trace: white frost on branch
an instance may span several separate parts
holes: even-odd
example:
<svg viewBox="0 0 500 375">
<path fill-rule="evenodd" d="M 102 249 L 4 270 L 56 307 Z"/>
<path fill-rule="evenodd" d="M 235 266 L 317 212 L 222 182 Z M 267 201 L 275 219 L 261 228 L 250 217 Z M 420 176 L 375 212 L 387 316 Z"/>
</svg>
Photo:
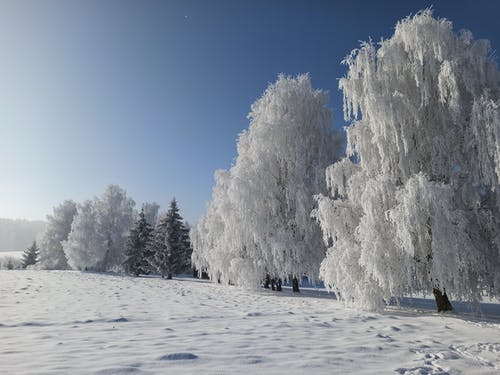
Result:
<svg viewBox="0 0 500 375">
<path fill-rule="evenodd" d="M 339 292 L 345 302 L 368 308 L 379 308 L 392 297 L 444 287 L 452 297 L 472 301 L 477 300 L 484 291 L 499 295 L 500 288 L 500 74 L 490 52 L 489 41 L 475 40 L 467 30 L 455 35 L 450 21 L 434 18 L 429 9 L 398 22 L 392 38 L 381 41 L 378 48 L 371 42 L 363 44 L 344 60 L 349 72 L 338 83 L 344 95 L 344 113 L 347 120 L 354 120 L 347 130 L 347 158 L 326 169 L 330 196 L 317 196 L 318 208 L 314 214 L 320 223 L 327 243 L 331 245 L 321 267 L 321 274 L 327 285 Z"/>
<path fill-rule="evenodd" d="M 335 161 L 340 149 L 340 139 L 332 130 L 332 115 L 327 107 L 328 95 L 322 91 L 312 89 L 309 75 L 300 75 L 296 78 L 280 76 L 277 82 L 269 86 L 261 98 L 255 102 L 249 115 L 250 127 L 240 134 L 238 142 L 238 156 L 234 166 L 228 171 L 216 172 L 216 183 L 206 214 L 191 234 L 194 249 L 192 259 L 198 269 L 206 269 L 212 278 L 248 287 L 257 287 L 266 274 L 276 277 L 298 276 L 306 274 L 313 279 L 317 278 L 319 265 L 325 254 L 325 248 L 321 239 L 321 231 L 309 214 L 314 207 L 313 195 L 327 191 L 323 173 L 327 165 Z"/>
</svg>

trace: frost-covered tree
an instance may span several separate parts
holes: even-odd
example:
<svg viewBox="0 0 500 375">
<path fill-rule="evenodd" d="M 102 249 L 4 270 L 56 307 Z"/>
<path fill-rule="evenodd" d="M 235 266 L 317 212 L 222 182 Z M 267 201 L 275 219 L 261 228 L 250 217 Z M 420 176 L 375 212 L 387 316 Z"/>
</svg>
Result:
<svg viewBox="0 0 500 375">
<path fill-rule="evenodd" d="M 32 245 L 24 251 L 22 258 L 22 266 L 23 268 L 27 268 L 29 266 L 34 265 L 38 262 L 39 250 L 36 241 L 33 241 Z"/>
<path fill-rule="evenodd" d="M 188 235 L 188 231 L 183 222 L 175 198 L 171 201 L 169 210 L 164 216 L 160 218 L 155 229 L 154 238 L 154 253 L 153 264 L 163 277 L 167 276 L 168 279 L 171 279 L 173 274 L 177 274 L 185 271 L 189 268 L 190 262 L 190 248 L 186 238 Z"/>
<path fill-rule="evenodd" d="M 230 217 L 234 217 L 235 212 L 232 210 L 228 195 L 228 190 L 230 182 L 230 171 L 219 170 L 215 172 L 215 179 L 216 183 L 213 189 L 212 197 L 207 206 L 206 212 L 199 222 L 197 226 L 191 229 L 190 237 L 193 248 L 192 257 L 192 263 L 198 270 L 201 277 L 202 272 L 207 272 L 212 280 L 219 280 L 223 271 L 224 273 L 223 281 L 230 281 L 230 267 L 233 256 L 230 252 L 233 250 L 227 241 L 229 233 L 226 226 L 226 221 L 230 226 L 231 222 Z M 255 283 L 259 282 L 257 277 Z"/>
<path fill-rule="evenodd" d="M 148 259 L 151 255 L 151 249 L 153 242 L 153 227 L 147 222 L 143 208 L 139 214 L 139 218 L 129 233 L 126 252 L 126 258 L 124 264 L 126 271 L 136 275 L 149 273 L 149 266 Z"/>
<path fill-rule="evenodd" d="M 104 234 L 99 226 L 98 213 L 94 201 L 89 200 L 78 206 L 77 213 L 73 221 L 67 241 L 63 241 L 63 247 L 69 264 L 73 269 L 84 270 L 101 271 L 104 260 L 109 249 L 108 244 L 108 236 Z"/>
<path fill-rule="evenodd" d="M 77 206 L 75 202 L 71 200 L 67 200 L 53 209 L 53 215 L 47 215 L 47 225 L 45 230 L 40 239 L 40 267 L 44 269 L 67 269 L 68 265 L 66 257 L 63 250 L 62 242 L 66 241 L 71 230 L 72 223 L 77 211 Z"/>
<path fill-rule="evenodd" d="M 127 196 L 126 191 L 116 185 L 109 185 L 101 196 L 94 202 L 98 221 L 98 229 L 106 239 L 107 250 L 101 266 L 101 270 L 111 270 L 115 268 L 120 267 L 125 259 L 125 252 L 128 234 L 134 222 L 134 210 L 135 202 Z"/>
<path fill-rule="evenodd" d="M 150 224 L 150 225 L 155 226 L 158 218 L 158 214 L 159 212 L 160 206 L 158 203 L 154 202 L 147 202 L 142 205 L 142 209 L 144 213 L 146 221 Z"/>
<path fill-rule="evenodd" d="M 292 78 L 281 75 L 275 83 L 270 85 L 261 98 L 252 105 L 249 128 L 240 134 L 238 142 L 238 156 L 234 166 L 228 171 L 220 171 L 215 174 L 216 184 L 205 215 L 191 235 L 194 247 L 193 262 L 199 270 L 207 270 L 212 278 L 248 287 L 257 287 L 267 274 L 284 278 L 306 274 L 313 279 L 317 277 L 320 263 L 324 257 L 326 248 L 322 242 L 320 229 L 309 215 L 314 206 L 313 194 L 326 192 L 324 173 L 325 167 L 335 161 L 340 148 L 340 140 L 332 130 L 332 115 L 327 107 L 328 97 L 325 92 L 313 89 L 308 75 L 302 75 Z"/>
<path fill-rule="evenodd" d="M 22 268 L 22 264 L 21 259 L 17 258 L 18 257 L 6 256 L 2 256 L 2 254 L 0 251 L 0 270 L 3 269 L 20 269 Z"/>
<path fill-rule="evenodd" d="M 120 268 L 125 258 L 125 252 L 128 234 L 134 222 L 134 201 L 126 196 L 126 192 L 117 185 L 109 185 L 101 196 L 88 201 L 79 207 L 71 228 L 68 240 L 64 242 L 64 251 L 71 267 L 82 270 L 106 271 Z"/>
<path fill-rule="evenodd" d="M 373 43 L 364 43 L 345 59 L 349 73 L 338 83 L 344 94 L 344 111 L 346 119 L 355 119 L 347 129 L 347 157 L 328 168 L 326 177 L 331 197 L 319 196 L 315 215 L 321 224 L 325 239 L 331 246 L 321 268 L 321 274 L 327 285 L 336 290 L 344 301 L 368 308 L 379 308 L 392 297 L 417 292 L 449 293 L 454 298 L 477 302 L 484 290 L 498 295 L 500 290 L 500 74 L 492 57 L 488 40 L 474 40 L 469 31 L 453 32 L 451 23 L 444 19 L 435 19 L 429 9 L 398 22 L 393 37 L 380 42 L 378 49 Z"/>
</svg>

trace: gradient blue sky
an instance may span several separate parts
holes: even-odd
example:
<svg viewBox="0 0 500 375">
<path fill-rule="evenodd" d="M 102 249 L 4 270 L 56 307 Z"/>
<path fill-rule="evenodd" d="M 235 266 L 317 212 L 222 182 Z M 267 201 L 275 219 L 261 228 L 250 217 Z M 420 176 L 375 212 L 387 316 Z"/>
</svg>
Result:
<svg viewBox="0 0 500 375">
<path fill-rule="evenodd" d="M 42 219 L 61 201 L 69 198 L 80 201 L 101 193 L 108 183 L 120 184 L 140 205 L 143 201 L 158 201 L 164 208 L 174 195 L 178 200 L 184 217 L 194 223 L 202 213 L 211 194 L 214 170 L 229 167 L 236 156 L 237 134 L 248 126 L 247 114 L 251 105 L 280 72 L 292 75 L 310 71 L 314 87 L 330 90 L 335 126 L 342 127 L 342 102 L 337 80 L 346 73 L 341 61 L 360 41 L 390 36 L 397 20 L 433 4 L 435 15 L 452 19 L 456 30 L 468 27 L 476 38 L 490 38 L 494 50 L 500 49 L 499 2 L 493 1 L 244 1 L 192 1 L 0 0 L 0 217 Z"/>
</svg>

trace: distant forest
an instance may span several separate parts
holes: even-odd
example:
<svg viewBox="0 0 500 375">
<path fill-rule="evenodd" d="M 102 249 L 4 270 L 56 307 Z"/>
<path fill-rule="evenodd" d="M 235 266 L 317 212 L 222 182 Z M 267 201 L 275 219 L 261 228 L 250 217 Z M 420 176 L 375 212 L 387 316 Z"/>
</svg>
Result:
<svg viewBox="0 0 500 375">
<path fill-rule="evenodd" d="M 4 219 L 0 218 L 0 252 L 5 251 L 22 251 L 29 247 L 37 237 L 45 228 L 46 223 L 43 221 L 34 221 L 18 219 L 15 220 L 11 219 Z"/>
</svg>

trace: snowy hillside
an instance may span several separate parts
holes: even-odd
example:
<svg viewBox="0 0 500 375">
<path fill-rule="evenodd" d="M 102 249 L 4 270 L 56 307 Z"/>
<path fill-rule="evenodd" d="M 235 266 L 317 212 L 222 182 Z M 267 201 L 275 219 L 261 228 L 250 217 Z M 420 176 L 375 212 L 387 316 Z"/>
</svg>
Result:
<svg viewBox="0 0 500 375">
<path fill-rule="evenodd" d="M 484 305 L 490 315 L 488 319 L 474 318 L 462 313 L 455 315 L 439 315 L 416 308 L 392 309 L 381 314 L 360 312 L 346 309 L 331 296 L 319 291 L 305 290 L 298 297 L 286 289 L 281 295 L 270 291 L 251 292 L 192 279 L 164 280 L 157 278 L 138 278 L 65 271 L 0 271 L 0 374 L 51 373 L 66 374 L 85 373 L 112 374 L 196 373 L 209 374 L 261 373 L 302 374 L 385 374 L 389 373 L 412 374 L 492 374 L 500 371 L 500 307 L 494 304 Z"/>
</svg>

